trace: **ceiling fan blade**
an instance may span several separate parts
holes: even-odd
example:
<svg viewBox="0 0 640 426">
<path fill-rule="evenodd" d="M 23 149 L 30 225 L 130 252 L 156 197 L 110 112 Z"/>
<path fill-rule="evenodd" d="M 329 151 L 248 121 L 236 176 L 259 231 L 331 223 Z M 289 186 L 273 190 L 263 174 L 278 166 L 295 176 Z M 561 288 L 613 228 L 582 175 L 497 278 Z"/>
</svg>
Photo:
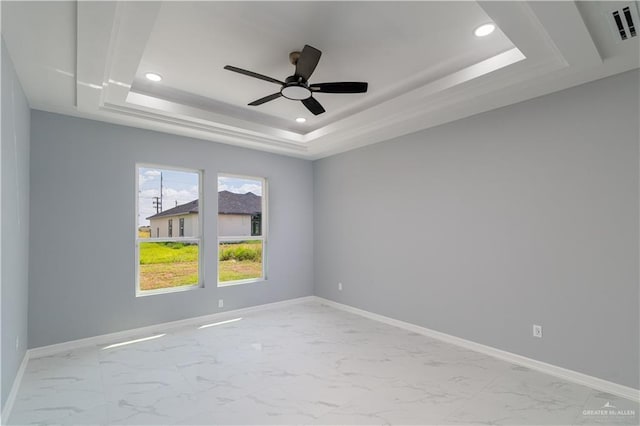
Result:
<svg viewBox="0 0 640 426">
<path fill-rule="evenodd" d="M 273 78 L 260 74 L 250 71 L 235 67 L 234 66 L 226 65 L 224 69 L 242 74 L 259 79 L 270 82 L 275 84 L 284 85 L 284 82 L 282 82 Z"/>
<path fill-rule="evenodd" d="M 309 89 L 314 92 L 329 93 L 342 93 L 346 94 L 353 93 L 362 93 L 367 92 L 368 87 L 368 83 L 364 82 L 333 82 L 331 83 L 325 83 L 313 84 L 309 86 Z"/>
<path fill-rule="evenodd" d="M 272 94 L 259 99 L 252 102 L 247 105 L 253 106 L 257 106 L 262 104 L 273 100 L 278 98 L 282 96 L 280 92 L 279 92 Z"/>
<path fill-rule="evenodd" d="M 311 75 L 314 71 L 320 59 L 321 51 L 309 45 L 305 45 L 296 63 L 296 68 L 295 75 L 302 77 L 306 82 Z"/>
<path fill-rule="evenodd" d="M 301 101 L 309 111 L 313 113 L 314 115 L 318 115 L 323 113 L 326 111 L 325 110 L 322 106 L 317 100 L 312 97 L 308 97 L 310 98 L 304 99 Z"/>
</svg>

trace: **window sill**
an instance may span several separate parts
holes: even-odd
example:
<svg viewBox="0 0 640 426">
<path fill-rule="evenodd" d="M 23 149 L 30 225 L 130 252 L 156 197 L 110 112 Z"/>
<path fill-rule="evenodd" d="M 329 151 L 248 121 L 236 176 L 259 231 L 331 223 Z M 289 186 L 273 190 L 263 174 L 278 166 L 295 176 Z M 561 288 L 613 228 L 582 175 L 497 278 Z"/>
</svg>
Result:
<svg viewBox="0 0 640 426">
<path fill-rule="evenodd" d="M 232 281 L 218 282 L 218 287 L 226 287 L 238 285 L 248 284 L 262 282 L 268 280 L 265 278 L 255 278 L 257 279 L 252 279 L 240 280 Z"/>
<path fill-rule="evenodd" d="M 195 285 L 189 285 L 173 287 L 153 290 L 136 290 L 136 297 L 142 297 L 156 295 L 164 294 L 181 292 L 204 288 L 202 284 Z"/>
</svg>

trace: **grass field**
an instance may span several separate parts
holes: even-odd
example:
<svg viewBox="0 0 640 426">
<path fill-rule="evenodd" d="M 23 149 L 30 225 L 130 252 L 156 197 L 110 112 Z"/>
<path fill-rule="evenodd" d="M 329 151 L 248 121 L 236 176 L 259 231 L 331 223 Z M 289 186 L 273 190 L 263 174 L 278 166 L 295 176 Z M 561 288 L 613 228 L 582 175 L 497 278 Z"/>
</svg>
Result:
<svg viewBox="0 0 640 426">
<path fill-rule="evenodd" d="M 146 242 L 140 244 L 140 286 L 141 290 L 150 290 L 180 286 L 190 285 L 194 285 L 198 283 L 198 245 L 183 243 L 164 243 Z"/>
<path fill-rule="evenodd" d="M 180 286 L 194 285 L 198 283 L 198 245 L 186 243 L 168 242 L 142 242 L 140 246 L 140 284 L 141 290 L 150 290 Z M 262 241 L 249 241 L 241 243 L 227 243 L 221 244 L 219 254 L 219 281 L 224 282 L 262 277 Z"/>
<path fill-rule="evenodd" d="M 240 243 L 224 243 L 220 244 L 219 253 L 219 281 L 224 282 L 256 278 L 262 277 L 262 241 L 249 241 Z"/>
</svg>

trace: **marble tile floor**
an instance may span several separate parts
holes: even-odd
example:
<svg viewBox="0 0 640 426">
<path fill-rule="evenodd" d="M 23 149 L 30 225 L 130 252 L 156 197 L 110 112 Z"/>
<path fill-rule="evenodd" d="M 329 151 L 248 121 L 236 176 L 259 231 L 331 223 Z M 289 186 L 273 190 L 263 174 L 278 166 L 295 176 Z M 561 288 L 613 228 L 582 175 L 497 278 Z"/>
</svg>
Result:
<svg viewBox="0 0 640 426">
<path fill-rule="evenodd" d="M 168 330 L 163 337 L 108 349 L 102 346 L 87 347 L 29 361 L 9 422 L 13 425 L 28 424 L 200 425 L 223 424 L 279 424 L 343 425 L 388 424 L 442 425 L 592 425 L 638 424 L 639 404 L 446 343 L 312 302 L 251 313 L 236 321 L 200 329 L 196 326 Z M 600 415 L 598 409 L 615 406 L 616 414 Z"/>
</svg>

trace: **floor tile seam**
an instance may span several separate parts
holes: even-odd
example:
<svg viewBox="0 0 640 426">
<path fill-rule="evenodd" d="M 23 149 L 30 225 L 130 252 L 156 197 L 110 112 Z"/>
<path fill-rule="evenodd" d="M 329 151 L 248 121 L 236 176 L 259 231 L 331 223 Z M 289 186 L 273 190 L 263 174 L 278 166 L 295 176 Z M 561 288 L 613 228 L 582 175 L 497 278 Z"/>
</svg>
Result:
<svg viewBox="0 0 640 426">
<path fill-rule="evenodd" d="M 452 421 L 451 417 L 452 417 L 463 411 L 468 405 L 471 401 L 477 397 L 488 388 L 502 376 L 498 372 L 495 377 L 490 380 L 482 387 L 477 391 L 472 394 L 457 410 L 453 410 L 442 420 L 448 423 Z"/>
<path fill-rule="evenodd" d="M 586 394 L 584 401 L 581 405 L 581 407 L 582 411 L 579 411 L 574 418 L 572 425 L 576 425 L 579 424 L 579 419 L 586 406 L 587 403 L 595 390 L 591 388 L 587 388 L 590 390 Z"/>
<path fill-rule="evenodd" d="M 106 388 L 106 384 L 104 376 L 105 372 L 104 372 L 102 364 L 100 361 L 100 350 L 99 345 L 96 345 L 96 350 L 98 351 L 96 356 L 97 360 L 97 364 L 100 374 L 100 380 L 102 388 L 104 404 L 105 406 L 104 414 L 105 418 L 103 419 L 105 424 L 108 424 L 109 420 L 109 414 L 107 402 Z"/>
</svg>

